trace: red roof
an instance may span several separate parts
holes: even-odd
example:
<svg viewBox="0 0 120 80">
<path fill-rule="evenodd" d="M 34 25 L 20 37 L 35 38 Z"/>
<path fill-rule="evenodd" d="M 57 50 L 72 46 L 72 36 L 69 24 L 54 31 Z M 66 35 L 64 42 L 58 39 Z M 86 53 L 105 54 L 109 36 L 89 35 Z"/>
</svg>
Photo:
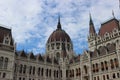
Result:
<svg viewBox="0 0 120 80">
<path fill-rule="evenodd" d="M 119 21 L 116 19 L 114 18 L 110 20 L 102 24 L 101 23 L 101 27 L 99 31 L 98 35 L 103 36 L 104 36 L 104 35 L 107 31 L 108 33 L 112 32 L 114 28 L 117 28 L 118 30 L 119 25 Z"/>
</svg>

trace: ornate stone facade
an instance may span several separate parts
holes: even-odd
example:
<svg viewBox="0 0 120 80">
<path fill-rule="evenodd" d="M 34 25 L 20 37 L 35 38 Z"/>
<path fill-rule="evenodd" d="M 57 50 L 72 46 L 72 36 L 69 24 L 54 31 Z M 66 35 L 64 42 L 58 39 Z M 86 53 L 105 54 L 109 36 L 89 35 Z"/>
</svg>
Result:
<svg viewBox="0 0 120 80">
<path fill-rule="evenodd" d="M 60 22 L 60 17 L 58 23 L 57 28 L 50 36 L 46 44 L 46 53 L 43 55 L 39 54 L 35 56 L 32 52 L 28 53 L 27 54 L 24 50 L 22 51 L 16 51 L 16 46 L 12 37 L 11 30 L 2 26 L 0 26 L 0 80 L 120 80 L 120 30 L 120 20 L 113 18 L 109 20 L 102 24 L 100 29 L 98 33 L 97 34 L 91 17 L 90 15 L 89 29 L 89 33 L 88 40 L 89 50 L 84 51 L 82 54 L 78 55 L 75 54 L 73 50 L 73 45 L 71 40 L 69 36 L 62 28 Z"/>
</svg>

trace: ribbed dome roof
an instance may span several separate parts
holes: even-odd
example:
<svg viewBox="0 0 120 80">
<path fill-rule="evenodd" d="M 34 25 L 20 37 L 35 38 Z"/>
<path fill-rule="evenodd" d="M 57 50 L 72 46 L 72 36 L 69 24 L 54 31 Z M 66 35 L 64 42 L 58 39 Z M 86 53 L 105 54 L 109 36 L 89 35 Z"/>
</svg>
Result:
<svg viewBox="0 0 120 80">
<path fill-rule="evenodd" d="M 53 32 L 48 39 L 49 40 L 46 42 L 50 43 L 48 42 L 60 41 L 64 41 L 71 42 L 71 40 L 69 36 L 65 31 L 61 29 L 60 19 L 59 17 L 57 28 L 54 32 L 53 30 Z"/>
<path fill-rule="evenodd" d="M 60 41 L 64 41 L 71 42 L 71 40 L 69 36 L 64 30 L 60 29 L 56 29 L 50 36 L 51 37 L 49 37 L 47 42 Z"/>
</svg>

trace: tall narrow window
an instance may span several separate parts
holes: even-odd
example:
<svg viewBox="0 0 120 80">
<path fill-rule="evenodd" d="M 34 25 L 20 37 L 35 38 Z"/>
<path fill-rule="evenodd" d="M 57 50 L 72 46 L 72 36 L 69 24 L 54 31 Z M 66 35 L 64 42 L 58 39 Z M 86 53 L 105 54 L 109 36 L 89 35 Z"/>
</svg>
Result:
<svg viewBox="0 0 120 80">
<path fill-rule="evenodd" d="M 54 77 L 56 77 L 56 71 L 54 69 Z"/>
<path fill-rule="evenodd" d="M 5 62 L 4 67 L 6 70 L 8 66 L 8 58 L 5 58 Z"/>
<path fill-rule="evenodd" d="M 54 43 L 51 44 L 52 49 L 54 49 Z"/>
<path fill-rule="evenodd" d="M 3 67 L 3 57 L 0 57 L 0 69 L 4 68 Z"/>
<path fill-rule="evenodd" d="M 107 71 L 108 70 L 108 66 L 107 61 L 103 62 L 105 63 L 105 67 Z"/>
<path fill-rule="evenodd" d="M 59 49 L 60 49 L 60 43 L 56 43 L 56 48 Z"/>
<path fill-rule="evenodd" d="M 117 72 L 117 77 L 120 78 L 120 74 L 118 73 Z"/>
<path fill-rule="evenodd" d="M 61 78 L 62 76 L 62 70 L 60 70 Z"/>
<path fill-rule="evenodd" d="M 117 77 L 116 76 L 114 72 L 113 75 L 113 79 Z"/>
<path fill-rule="evenodd" d="M 60 57 L 60 53 L 58 51 L 56 54 L 57 59 L 61 58 Z"/>
<path fill-rule="evenodd" d="M 7 77 L 6 76 L 6 73 L 3 73 L 3 78 Z"/>
<path fill-rule="evenodd" d="M 78 69 L 76 67 L 76 76 L 78 76 Z"/>
<path fill-rule="evenodd" d="M 19 80 L 21 80 L 21 77 L 19 77 Z"/>
<path fill-rule="evenodd" d="M 85 74 L 87 74 L 88 73 L 87 68 L 87 66 L 84 66 Z"/>
<path fill-rule="evenodd" d="M 22 72 L 23 65 L 21 63 L 20 66 L 19 73 L 23 73 Z"/>
<path fill-rule="evenodd" d="M 0 78 L 1 76 L 1 71 L 0 73 Z"/>
<path fill-rule="evenodd" d="M 29 69 L 29 74 L 33 73 L 32 72 L 32 66 L 30 66 Z"/>
<path fill-rule="evenodd" d="M 70 74 L 69 75 L 71 78 L 71 70 L 69 70 Z"/>
<path fill-rule="evenodd" d="M 102 61 L 101 64 L 101 70 L 104 71 L 104 65 Z"/>
<path fill-rule="evenodd" d="M 18 71 L 17 70 L 17 64 L 15 62 L 14 67 L 14 72 Z"/>
<path fill-rule="evenodd" d="M 114 63 L 112 59 L 110 61 L 111 65 L 111 69 L 115 68 L 114 67 Z"/>
<path fill-rule="evenodd" d="M 97 80 L 100 80 L 99 76 L 97 76 Z"/>
<path fill-rule="evenodd" d="M 93 70 L 92 68 L 93 72 L 95 72 L 95 65 L 93 64 L 92 66 Z"/>
<path fill-rule="evenodd" d="M 33 75 L 35 75 L 35 67 L 33 67 Z"/>
<path fill-rule="evenodd" d="M 58 69 L 57 72 L 57 76 L 56 76 L 58 79 Z"/>
<path fill-rule="evenodd" d="M 44 69 L 42 68 L 41 72 L 41 76 L 45 75 L 42 73 L 44 73 Z"/>
<path fill-rule="evenodd" d="M 107 75 L 107 79 L 109 80 L 109 75 Z"/>
<path fill-rule="evenodd" d="M 51 77 L 51 68 L 49 71 L 49 77 Z"/>
<path fill-rule="evenodd" d="M 10 40 L 9 42 L 9 37 L 5 37 L 4 40 L 4 44 L 9 44 Z"/>
<path fill-rule="evenodd" d="M 99 70 L 97 62 L 96 65 L 96 72 L 100 71 Z"/>
<path fill-rule="evenodd" d="M 25 80 L 25 78 L 22 79 Z"/>
<path fill-rule="evenodd" d="M 72 77 L 74 77 L 74 70 L 72 70 Z"/>
<path fill-rule="evenodd" d="M 23 73 L 25 74 L 26 72 L 26 65 L 24 65 Z"/>
<path fill-rule="evenodd" d="M 46 69 L 46 75 L 48 78 L 48 69 Z"/>
<path fill-rule="evenodd" d="M 38 71 L 38 75 L 39 77 L 40 73 L 41 70 L 39 66 Z"/>
<path fill-rule="evenodd" d="M 105 75 L 103 75 L 103 80 L 105 80 Z"/>
<path fill-rule="evenodd" d="M 79 67 L 78 72 L 79 77 L 81 74 L 81 69 Z"/>
<path fill-rule="evenodd" d="M 68 77 L 68 70 L 66 70 L 66 77 Z"/>
<path fill-rule="evenodd" d="M 94 80 L 96 80 L 96 77 L 94 77 Z"/>
<path fill-rule="evenodd" d="M 118 68 L 119 67 L 119 63 L 117 58 L 114 59 L 115 65 L 115 67 Z"/>
</svg>

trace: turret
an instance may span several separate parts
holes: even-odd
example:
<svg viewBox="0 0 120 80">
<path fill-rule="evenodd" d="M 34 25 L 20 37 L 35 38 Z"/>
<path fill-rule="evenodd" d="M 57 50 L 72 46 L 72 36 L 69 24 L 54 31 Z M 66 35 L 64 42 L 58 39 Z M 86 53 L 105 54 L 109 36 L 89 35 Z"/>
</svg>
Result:
<svg viewBox="0 0 120 80">
<path fill-rule="evenodd" d="M 96 33 L 93 21 L 91 15 L 90 13 L 90 16 L 89 27 L 89 31 L 88 40 L 89 48 L 92 52 L 96 47 Z"/>
<path fill-rule="evenodd" d="M 89 26 L 89 36 L 92 37 L 96 35 L 96 33 L 92 19 L 92 18 L 90 13 L 90 17 Z"/>
</svg>

